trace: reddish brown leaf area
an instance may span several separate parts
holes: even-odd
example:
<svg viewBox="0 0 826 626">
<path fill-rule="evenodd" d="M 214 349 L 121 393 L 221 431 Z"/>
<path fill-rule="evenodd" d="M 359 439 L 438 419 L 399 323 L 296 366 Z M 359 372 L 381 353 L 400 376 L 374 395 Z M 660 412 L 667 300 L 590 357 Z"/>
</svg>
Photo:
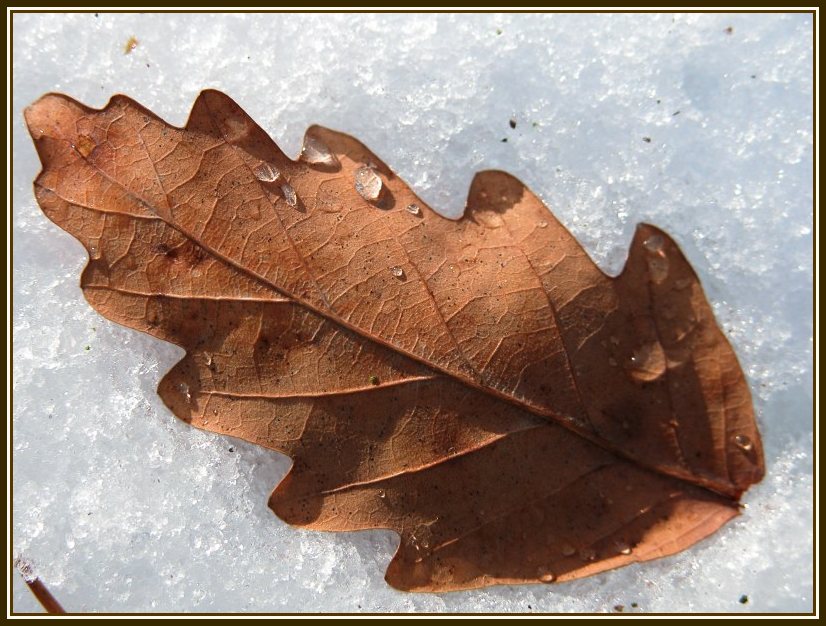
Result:
<svg viewBox="0 0 826 626">
<path fill-rule="evenodd" d="M 748 388 L 734 353 L 717 326 L 696 275 L 670 237 L 652 226 L 639 226 L 624 271 L 614 279 L 602 273 L 568 232 L 524 185 L 502 171 L 477 174 L 462 219 L 449 220 L 433 212 L 367 148 L 347 135 L 317 127 L 309 128 L 301 158 L 292 162 L 232 100 L 217 91 L 202 92 L 184 129 L 174 128 L 128 98 L 116 96 L 99 112 L 61 95 L 47 95 L 29 108 L 25 117 L 45 168 L 35 183 L 38 202 L 49 217 L 80 240 L 91 254 L 81 282 L 88 301 L 108 318 L 182 346 L 188 354 L 163 378 L 159 392 L 176 416 L 202 429 L 228 434 L 289 454 L 294 467 L 271 496 L 270 507 L 290 524 L 322 530 L 393 529 L 402 542 L 386 573 L 389 584 L 405 590 L 442 591 L 506 583 L 563 581 L 678 552 L 707 536 L 738 513 L 738 497 L 764 474 L 762 451 Z"/>
</svg>

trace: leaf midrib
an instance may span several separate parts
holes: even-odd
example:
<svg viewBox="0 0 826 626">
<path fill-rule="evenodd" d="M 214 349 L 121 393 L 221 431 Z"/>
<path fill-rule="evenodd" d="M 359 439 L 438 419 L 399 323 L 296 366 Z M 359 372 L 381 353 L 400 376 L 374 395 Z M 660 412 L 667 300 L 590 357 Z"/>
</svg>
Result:
<svg viewBox="0 0 826 626">
<path fill-rule="evenodd" d="M 411 359 L 474 390 L 504 401 L 531 414 L 545 419 L 572 432 L 595 445 L 656 474 L 666 475 L 724 496 L 736 501 L 739 497 L 739 491 L 728 485 L 723 485 L 688 472 L 648 464 L 590 432 L 577 426 L 572 419 L 541 406 L 530 403 L 524 399 L 508 394 L 430 362 L 421 357 L 374 336 L 327 311 L 320 309 L 311 303 L 280 288 L 258 274 L 220 253 L 188 233 L 177 224 L 163 217 L 151 203 L 119 181 L 111 177 L 96 164 L 76 151 L 68 139 L 42 135 L 40 137 L 63 142 L 85 162 L 109 182 L 121 189 L 133 201 L 139 203 L 151 211 L 162 221 L 195 245 L 202 248 L 215 258 L 264 286 L 289 299 L 297 305 L 310 311 L 368 341 L 381 345 L 387 349 Z M 34 184 L 53 193 L 69 204 L 75 204 L 64 198 L 55 190 L 41 184 L 38 177 Z M 298 252 L 290 238 L 294 251 L 305 266 L 307 261 Z M 222 133 L 222 140 L 235 151 L 236 147 L 226 141 Z M 155 166 L 147 149 L 146 158 Z M 184 127 L 176 129 L 185 132 L 191 132 Z M 293 165 L 297 162 L 285 156 Z M 161 184 L 161 190 L 166 197 L 166 191 Z M 169 125 L 155 116 L 163 125 Z M 325 302 L 324 294 L 317 288 Z M 285 229 L 279 217 L 279 224 Z M 247 169 L 246 163 L 241 159 Z"/>
</svg>

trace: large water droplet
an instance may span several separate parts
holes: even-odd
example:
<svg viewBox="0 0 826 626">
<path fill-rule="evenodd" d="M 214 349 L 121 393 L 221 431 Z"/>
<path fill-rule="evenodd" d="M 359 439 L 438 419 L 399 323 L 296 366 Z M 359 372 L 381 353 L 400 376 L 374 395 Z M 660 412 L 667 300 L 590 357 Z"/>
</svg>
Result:
<svg viewBox="0 0 826 626">
<path fill-rule="evenodd" d="M 617 550 L 624 555 L 631 555 L 632 549 L 628 544 L 623 541 L 620 541 L 616 543 Z"/>
<path fill-rule="evenodd" d="M 282 176 L 279 170 L 268 163 L 260 163 L 254 170 L 254 174 L 259 181 L 269 183 L 277 181 Z"/>
<path fill-rule="evenodd" d="M 413 215 L 417 216 L 421 216 L 421 211 L 420 207 L 416 204 L 412 203 L 406 206 L 406 210 Z"/>
<path fill-rule="evenodd" d="M 548 224 L 548 222 L 544 220 L 538 222 L 537 226 L 542 229 L 547 228 Z"/>
<path fill-rule="evenodd" d="M 546 568 L 540 567 L 537 571 L 537 576 L 539 580 L 543 583 L 548 584 L 553 583 L 556 579 L 555 574 Z"/>
<path fill-rule="evenodd" d="M 295 190 L 290 184 L 286 183 L 281 185 L 281 189 L 283 196 L 285 200 L 289 206 L 293 207 L 297 206 L 297 196 Z"/>
<path fill-rule="evenodd" d="M 362 166 L 355 172 L 355 188 L 362 197 L 370 202 L 374 203 L 379 200 L 383 189 L 383 184 L 379 175 L 370 167 Z"/>
<path fill-rule="evenodd" d="M 89 156 L 96 146 L 96 144 L 90 136 L 80 133 L 74 146 L 77 151 L 85 158 Z"/>
<path fill-rule="evenodd" d="M 658 234 L 655 234 L 643 241 L 643 245 L 649 252 L 654 253 L 659 253 L 663 250 L 664 246 L 664 240 L 662 236 Z"/>
<path fill-rule="evenodd" d="M 666 372 L 667 360 L 662 345 L 657 341 L 656 341 L 639 346 L 631 355 L 626 365 L 626 370 L 631 378 L 639 382 L 649 382 L 659 378 Z"/>
<path fill-rule="evenodd" d="M 391 268 L 391 273 L 392 273 L 394 277 L 399 278 L 401 279 L 405 277 L 405 274 L 404 269 L 398 266 L 395 266 Z"/>
<path fill-rule="evenodd" d="M 304 142 L 301 153 L 301 159 L 309 163 L 333 167 L 339 167 L 339 161 L 326 144 L 317 138 L 305 134 Z"/>
<path fill-rule="evenodd" d="M 750 438 L 745 435 L 739 434 L 734 436 L 734 441 L 737 446 L 741 449 L 745 451 L 749 451 L 753 449 L 753 444 Z"/>
</svg>

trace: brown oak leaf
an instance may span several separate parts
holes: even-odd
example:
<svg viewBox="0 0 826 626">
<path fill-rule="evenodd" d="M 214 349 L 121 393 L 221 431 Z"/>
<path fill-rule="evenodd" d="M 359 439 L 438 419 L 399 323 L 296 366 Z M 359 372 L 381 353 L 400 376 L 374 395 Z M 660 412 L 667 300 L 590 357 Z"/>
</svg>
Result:
<svg viewBox="0 0 826 626">
<path fill-rule="evenodd" d="M 240 438 L 288 454 L 295 464 L 269 498 L 274 513 L 291 524 L 321 530 L 394 529 L 402 539 L 385 577 L 392 586 L 403 590 L 444 591 L 498 584 L 564 581 L 678 552 L 709 535 L 738 513 L 738 499 L 764 472 L 762 448 L 746 381 L 732 349 L 717 326 L 696 275 L 673 240 L 652 225 L 638 226 L 622 274 L 607 277 L 535 195 L 506 172 L 488 171 L 475 175 L 462 219 L 444 219 L 417 197 L 382 161 L 352 137 L 316 126 L 308 129 L 300 158 L 291 161 L 230 97 L 207 90 L 198 97 L 185 128 L 173 127 L 127 97 L 116 96 L 100 111 L 49 93 L 26 110 L 26 120 L 44 167 L 35 184 L 36 197 L 47 216 L 81 241 L 91 256 L 80 281 L 86 298 L 102 316 L 184 347 L 187 355 L 163 378 L 158 392 L 176 416 L 199 428 Z"/>
</svg>

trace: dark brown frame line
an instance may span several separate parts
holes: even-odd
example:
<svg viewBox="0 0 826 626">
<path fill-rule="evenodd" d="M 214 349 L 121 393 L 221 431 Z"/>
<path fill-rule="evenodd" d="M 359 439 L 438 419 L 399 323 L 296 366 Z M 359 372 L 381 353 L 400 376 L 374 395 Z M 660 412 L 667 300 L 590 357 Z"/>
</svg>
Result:
<svg viewBox="0 0 826 626">
<path fill-rule="evenodd" d="M 550 13 L 720 13 L 746 14 L 751 13 L 808 14 L 813 16 L 812 42 L 813 56 L 813 135 L 815 139 L 813 154 L 813 192 L 812 223 L 815 234 L 813 256 L 819 262 L 819 238 L 817 213 L 818 199 L 817 173 L 818 159 L 818 55 L 819 15 L 818 8 L 771 9 L 752 9 L 734 10 L 730 7 L 706 9 L 695 8 L 646 10 L 611 8 L 606 10 L 590 9 L 566 9 L 557 11 L 537 9 L 493 9 L 481 11 L 477 9 L 434 9 L 430 8 L 382 10 L 378 8 L 371 10 L 360 9 L 345 11 L 338 9 L 290 9 L 286 10 L 264 9 L 257 11 L 238 9 L 220 9 L 216 11 L 193 9 L 171 9 L 155 8 L 149 11 L 133 9 L 114 9 L 98 10 L 90 9 L 62 10 L 58 7 L 32 9 L 7 7 L 7 44 L 9 52 L 9 92 L 7 96 L 7 122 L 9 131 L 15 120 L 11 120 L 13 96 L 13 16 L 18 13 L 111 13 L 115 14 L 147 12 L 154 13 L 207 13 L 222 14 L 245 13 L 370 13 L 375 12 L 398 13 Z M 11 202 L 7 214 L 7 241 L 12 245 L 7 252 L 11 261 L 7 267 L 8 311 L 13 311 L 13 230 L 10 226 L 11 210 L 14 205 L 14 190 L 9 183 L 13 180 L 14 164 L 10 158 L 9 167 L 10 179 L 6 181 Z M 813 533 L 813 611 L 809 613 L 754 613 L 749 615 L 786 616 L 818 616 L 819 600 L 817 581 L 817 533 Z M 40 579 L 26 582 L 47 611 L 59 612 L 62 608 Z M 15 612 L 13 594 L 10 589 L 12 576 L 19 575 L 11 559 L 12 528 L 8 528 L 7 556 L 10 566 L 7 587 L 11 603 L 9 614 L 14 616 L 41 615 Z M 13 451 L 10 446 L 13 439 L 13 419 L 8 415 L 9 438 L 6 451 L 10 454 L 8 483 L 10 520 L 13 515 Z M 816 386 L 812 418 L 812 425 L 815 441 L 813 452 L 815 469 L 818 463 L 817 450 L 819 435 L 817 420 L 818 391 Z M 813 380 L 817 381 L 818 336 L 817 316 L 818 302 L 815 297 L 813 315 L 815 346 L 813 365 Z M 10 325 L 11 320 L 7 318 L 7 353 L 10 367 L 8 377 L 13 370 L 13 334 Z M 362 615 L 362 613 L 256 613 L 252 615 L 293 615 L 298 616 L 321 615 Z M 736 613 L 645 613 L 649 615 L 671 616 L 676 615 L 741 615 Z M 123 616 L 142 615 L 134 613 L 69 613 L 70 615 Z M 818 479 L 816 470 L 813 476 L 813 502 L 818 503 Z M 9 132 L 6 143 L 10 146 L 10 154 L 14 154 L 14 134 Z M 818 262 L 813 265 L 813 288 L 818 284 Z M 199 616 L 237 616 L 232 613 L 198 613 Z M 495 615 L 557 615 L 552 613 L 509 613 Z M 188 613 L 164 613 L 144 614 L 154 616 L 180 616 Z M 818 511 L 815 505 L 812 522 L 813 529 L 817 529 Z M 9 406 L 13 408 L 13 389 L 7 388 Z M 484 615 L 473 613 L 451 613 L 458 616 L 464 615 L 471 616 Z M 394 613 L 372 613 L 372 615 L 398 615 Z M 599 612 L 584 615 L 605 615 Z"/>
</svg>

